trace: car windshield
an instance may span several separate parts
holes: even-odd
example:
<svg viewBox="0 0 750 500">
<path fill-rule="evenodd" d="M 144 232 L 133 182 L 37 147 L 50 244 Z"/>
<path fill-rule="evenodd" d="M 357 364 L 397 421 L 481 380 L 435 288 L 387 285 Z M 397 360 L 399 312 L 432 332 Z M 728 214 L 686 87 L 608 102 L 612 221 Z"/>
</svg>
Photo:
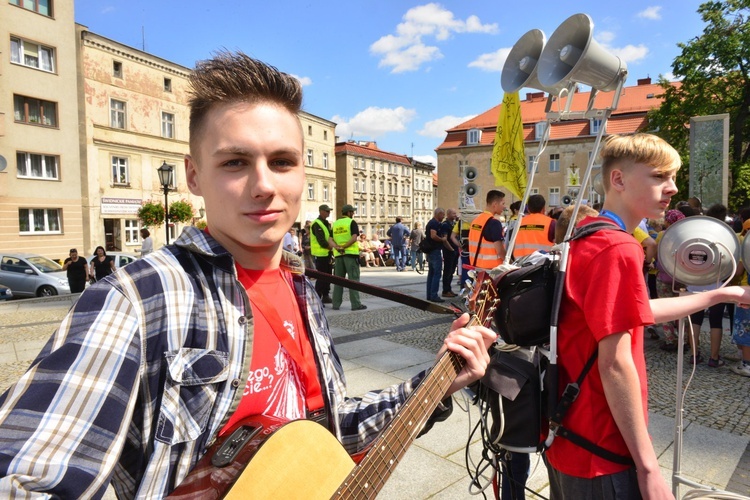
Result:
<svg viewBox="0 0 750 500">
<path fill-rule="evenodd" d="M 43 273 L 57 272 L 62 271 L 62 266 L 55 262 L 45 257 L 41 256 L 35 256 L 27 259 L 30 263 L 34 265 L 37 269 Z"/>
</svg>

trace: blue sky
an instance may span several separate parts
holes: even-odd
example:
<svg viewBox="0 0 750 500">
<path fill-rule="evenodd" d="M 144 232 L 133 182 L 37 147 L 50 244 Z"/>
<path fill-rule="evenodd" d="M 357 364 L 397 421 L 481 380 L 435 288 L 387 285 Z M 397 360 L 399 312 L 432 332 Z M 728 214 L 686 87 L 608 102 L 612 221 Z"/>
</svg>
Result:
<svg viewBox="0 0 750 500">
<path fill-rule="evenodd" d="M 511 47 L 526 31 L 538 27 L 549 38 L 560 23 L 575 13 L 587 13 L 594 21 L 594 39 L 628 63 L 628 85 L 634 85 L 639 77 L 671 75 L 671 63 L 679 52 L 678 44 L 700 35 L 704 26 L 696 11 L 701 2 L 694 0 L 607 2 L 586 0 L 578 2 L 512 2 L 470 0 L 435 2 L 380 0 L 269 1 L 121 0 L 75 0 L 76 20 L 98 34 L 137 48 L 150 53 L 188 67 L 219 49 L 241 50 L 300 78 L 305 90 L 304 110 L 338 123 L 336 132 L 340 139 L 376 140 L 381 149 L 436 163 L 435 148 L 443 141 L 444 131 L 502 102 L 503 94 L 500 83 L 502 65 Z"/>
</svg>

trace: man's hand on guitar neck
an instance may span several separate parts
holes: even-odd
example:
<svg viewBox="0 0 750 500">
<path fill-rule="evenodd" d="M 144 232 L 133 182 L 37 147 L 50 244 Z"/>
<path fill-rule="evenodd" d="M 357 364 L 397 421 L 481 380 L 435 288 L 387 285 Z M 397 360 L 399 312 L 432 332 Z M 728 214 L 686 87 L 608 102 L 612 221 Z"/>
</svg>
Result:
<svg viewBox="0 0 750 500">
<path fill-rule="evenodd" d="M 447 349 L 464 358 L 466 364 L 448 390 L 446 396 L 450 395 L 482 377 L 490 361 L 489 348 L 496 340 L 497 334 L 490 329 L 480 325 L 467 326 L 470 320 L 469 314 L 465 313 L 452 323 L 451 330 L 445 340 L 443 346 L 438 354 L 438 359 Z"/>
</svg>

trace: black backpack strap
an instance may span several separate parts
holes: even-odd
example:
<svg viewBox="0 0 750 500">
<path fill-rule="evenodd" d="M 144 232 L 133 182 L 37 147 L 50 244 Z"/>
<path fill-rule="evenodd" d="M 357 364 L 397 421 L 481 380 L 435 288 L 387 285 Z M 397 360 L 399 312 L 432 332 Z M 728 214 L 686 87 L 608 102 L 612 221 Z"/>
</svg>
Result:
<svg viewBox="0 0 750 500">
<path fill-rule="evenodd" d="M 488 218 L 483 226 L 480 235 L 477 247 L 477 251 L 474 255 L 471 265 L 476 268 L 476 261 L 478 258 L 482 243 L 484 241 L 484 237 L 486 230 L 488 226 L 489 219 Z"/>
<path fill-rule="evenodd" d="M 557 435 L 565 438 L 580 447 L 594 454 L 612 462 L 624 465 L 634 466 L 635 464 L 631 457 L 617 454 L 597 445 L 591 441 L 563 426 L 562 421 L 573 403 L 580 394 L 580 386 L 593 365 L 598 355 L 598 346 L 589 358 L 576 381 L 568 384 L 565 389 L 560 399 L 554 412 L 550 418 L 550 425 Z"/>
<path fill-rule="evenodd" d="M 572 241 L 578 239 L 588 236 L 600 230 L 608 230 L 625 231 L 617 225 L 607 221 L 600 220 L 585 225 L 576 227 L 568 241 Z"/>
</svg>

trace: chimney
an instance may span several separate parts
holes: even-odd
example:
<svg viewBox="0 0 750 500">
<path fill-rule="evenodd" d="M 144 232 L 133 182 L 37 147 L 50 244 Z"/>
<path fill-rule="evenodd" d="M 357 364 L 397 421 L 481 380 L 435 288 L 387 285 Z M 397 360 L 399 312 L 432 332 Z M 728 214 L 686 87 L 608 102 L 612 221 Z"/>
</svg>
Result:
<svg viewBox="0 0 750 500">
<path fill-rule="evenodd" d="M 535 92 L 531 93 L 527 93 L 526 97 L 526 101 L 532 102 L 540 100 L 544 100 L 545 92 Z"/>
<path fill-rule="evenodd" d="M 650 85 L 651 83 L 651 78 L 649 77 L 645 77 L 647 78 L 638 79 L 637 81 L 637 85 L 639 86 L 646 85 Z"/>
</svg>

